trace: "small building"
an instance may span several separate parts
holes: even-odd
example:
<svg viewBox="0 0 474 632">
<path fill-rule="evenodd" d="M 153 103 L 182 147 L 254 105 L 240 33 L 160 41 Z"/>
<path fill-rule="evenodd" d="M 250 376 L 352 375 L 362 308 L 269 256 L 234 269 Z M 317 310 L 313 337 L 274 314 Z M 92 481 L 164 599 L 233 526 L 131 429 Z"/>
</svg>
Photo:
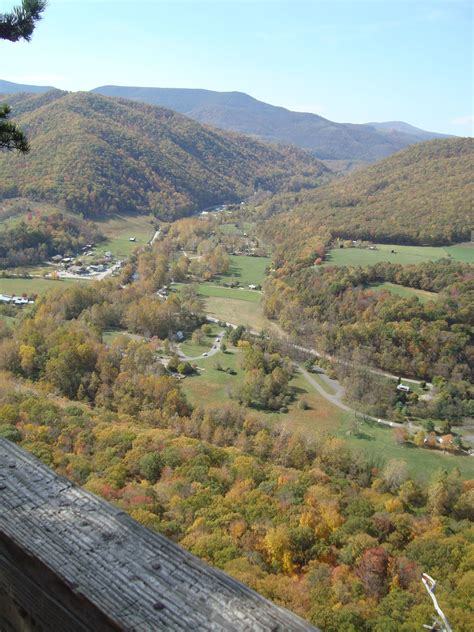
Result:
<svg viewBox="0 0 474 632">
<path fill-rule="evenodd" d="M 131 236 L 130 238 L 129 236 L 129 241 L 131 242 L 135 242 L 136 240 L 137 239 L 133 236 Z"/>
<path fill-rule="evenodd" d="M 62 261 L 63 259 L 62 255 L 58 255 L 60 254 L 54 256 L 50 259 L 55 263 L 58 263 Z"/>
<path fill-rule="evenodd" d="M 8 304 L 12 302 L 13 301 L 13 297 L 6 295 L 0 294 L 0 303 Z"/>
<path fill-rule="evenodd" d="M 176 338 L 179 342 L 180 341 L 184 340 L 185 337 L 183 332 L 180 330 L 176 332 Z"/>
<path fill-rule="evenodd" d="M 248 287 L 250 288 L 248 289 L 255 290 L 257 289 L 257 286 L 254 284 L 250 284 Z"/>
</svg>

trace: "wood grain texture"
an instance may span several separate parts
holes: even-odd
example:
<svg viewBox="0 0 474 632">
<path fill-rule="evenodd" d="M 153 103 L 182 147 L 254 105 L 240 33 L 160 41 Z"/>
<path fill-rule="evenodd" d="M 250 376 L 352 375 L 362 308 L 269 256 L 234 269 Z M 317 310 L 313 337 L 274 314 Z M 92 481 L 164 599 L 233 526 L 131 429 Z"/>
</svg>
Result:
<svg viewBox="0 0 474 632">
<path fill-rule="evenodd" d="M 143 527 L 124 513 L 58 475 L 16 445 L 0 438 L 0 629 L 10 632 L 65 632 L 126 630 L 132 632 L 152 632 L 156 630 L 183 631 L 290 632 L 316 630 L 313 626 L 288 611 L 273 604 L 239 582 L 206 564 L 166 538 Z"/>
</svg>

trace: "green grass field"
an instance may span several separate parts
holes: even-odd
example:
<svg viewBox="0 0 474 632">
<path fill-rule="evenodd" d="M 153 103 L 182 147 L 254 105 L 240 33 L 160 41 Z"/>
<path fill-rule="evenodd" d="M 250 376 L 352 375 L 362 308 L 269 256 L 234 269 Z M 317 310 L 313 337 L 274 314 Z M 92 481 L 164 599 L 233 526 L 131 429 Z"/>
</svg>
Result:
<svg viewBox="0 0 474 632">
<path fill-rule="evenodd" d="M 53 280 L 38 278 L 4 278 L 0 277 L 0 293 L 8 295 L 20 295 L 25 294 L 29 296 L 34 294 L 41 295 L 52 289 L 65 288 L 78 283 L 83 284 L 90 282 L 85 280 L 65 279 Z"/>
<path fill-rule="evenodd" d="M 293 378 L 291 385 L 297 390 L 297 399 L 290 405 L 288 413 L 280 413 L 253 411 L 255 414 L 262 415 L 269 423 L 281 426 L 288 432 L 300 434 L 309 439 L 318 439 L 322 434 L 329 433 L 342 437 L 349 442 L 350 446 L 380 460 L 381 464 L 391 459 L 405 460 L 411 474 L 418 479 L 427 479 L 439 468 L 450 470 L 457 467 L 465 478 L 474 478 L 474 460 L 469 457 L 457 457 L 410 446 L 399 445 L 394 438 L 393 429 L 359 421 L 357 435 L 351 432 L 354 419 L 353 414 L 343 411 L 329 402 L 308 383 L 300 373 Z M 194 363 L 202 369 L 198 375 L 189 377 L 181 382 L 182 389 L 192 404 L 198 406 L 211 406 L 229 401 L 230 394 L 243 380 L 243 372 L 239 366 L 239 350 L 232 348 L 226 353 L 220 352 L 212 357 L 199 359 Z M 215 368 L 218 362 L 223 369 L 231 368 L 237 372 L 235 376 Z M 303 399 L 307 408 L 303 409 L 298 403 Z"/>
<path fill-rule="evenodd" d="M 247 286 L 251 284 L 257 285 L 263 282 L 265 274 L 265 270 L 272 260 L 267 257 L 258 257 L 230 255 L 230 266 L 229 271 L 225 274 L 215 278 L 212 282 L 219 284 L 236 280 L 243 286 Z"/>
<path fill-rule="evenodd" d="M 242 381 L 242 372 L 238 365 L 238 352 L 235 348 L 224 353 L 220 352 L 213 356 L 208 358 L 201 358 L 193 363 L 197 365 L 201 370 L 198 374 L 189 377 L 181 382 L 182 389 L 192 404 L 197 405 L 204 406 L 221 403 L 229 399 L 228 390 Z M 230 375 L 224 371 L 220 371 L 215 368 L 218 362 L 223 369 L 231 368 L 237 372 L 237 375 Z"/>
<path fill-rule="evenodd" d="M 208 325 L 211 329 L 210 333 L 203 336 L 203 344 L 196 344 L 192 342 L 191 338 L 182 342 L 178 346 L 182 353 L 189 357 L 195 357 L 200 356 L 211 349 L 215 341 L 216 336 L 224 330 L 220 327 L 218 325 L 209 323 Z"/>
<path fill-rule="evenodd" d="M 360 266 L 372 265 L 379 262 L 390 262 L 402 264 L 416 264 L 428 261 L 433 261 L 450 256 L 453 260 L 470 263 L 474 263 L 474 245 L 467 244 L 443 247 L 404 246 L 398 245 L 382 244 L 378 244 L 376 250 L 354 248 L 334 249 L 329 251 L 325 265 L 335 265 L 339 266 L 350 265 L 362 265 Z M 395 253 L 391 252 L 393 249 Z"/>
<path fill-rule="evenodd" d="M 212 281 L 209 283 L 202 283 L 198 285 L 198 294 L 204 297 L 212 297 L 252 302 L 255 303 L 259 303 L 261 299 L 261 293 L 254 290 L 246 290 L 239 288 L 226 288 L 221 286 L 213 285 Z"/>
<path fill-rule="evenodd" d="M 273 330 L 273 324 L 263 315 L 260 303 L 252 302 L 235 298 L 206 297 L 205 302 L 205 309 L 208 314 L 225 322 L 229 322 L 237 325 L 241 324 L 252 330 L 259 332 L 264 329 L 269 329 Z"/>
<path fill-rule="evenodd" d="M 5 322 L 8 326 L 12 327 L 14 326 L 16 322 L 16 318 L 15 317 L 2 314 L 0 314 L 0 321 L 1 321 Z"/>
<path fill-rule="evenodd" d="M 100 221 L 96 222 L 99 229 L 108 239 L 96 246 L 94 255 L 102 254 L 109 250 L 116 258 L 127 257 L 138 247 L 142 247 L 148 243 L 153 236 L 156 219 L 151 216 L 115 216 L 104 221 Z M 128 238 L 135 237 L 136 241 L 132 243 Z"/>
<path fill-rule="evenodd" d="M 381 282 L 383 283 L 373 284 L 369 288 L 377 290 L 387 290 L 402 297 L 407 298 L 414 296 L 422 302 L 426 302 L 432 300 L 437 300 L 438 296 L 437 293 L 421 290 L 387 282 Z"/>
<path fill-rule="evenodd" d="M 405 461 L 411 474 L 418 479 L 427 480 L 437 470 L 441 468 L 448 470 L 458 468 L 463 477 L 469 479 L 474 477 L 474 458 L 467 456 L 444 455 L 441 451 L 433 451 L 417 447 L 410 444 L 404 445 L 398 445 L 394 439 L 392 428 L 369 424 L 360 421 L 358 437 L 348 433 L 349 423 L 353 417 L 349 412 L 346 421 L 336 433 L 347 440 L 351 446 L 361 450 L 369 455 L 382 457 L 386 461 L 393 459 Z"/>
</svg>

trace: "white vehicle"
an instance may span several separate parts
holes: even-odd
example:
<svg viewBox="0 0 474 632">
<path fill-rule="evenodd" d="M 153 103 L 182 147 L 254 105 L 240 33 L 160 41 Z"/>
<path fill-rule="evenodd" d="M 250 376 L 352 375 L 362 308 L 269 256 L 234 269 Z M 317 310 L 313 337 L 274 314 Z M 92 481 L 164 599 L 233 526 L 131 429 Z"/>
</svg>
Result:
<svg viewBox="0 0 474 632">
<path fill-rule="evenodd" d="M 397 386 L 397 390 L 404 392 L 410 392 L 410 387 L 406 385 L 402 384 L 398 384 Z"/>
</svg>

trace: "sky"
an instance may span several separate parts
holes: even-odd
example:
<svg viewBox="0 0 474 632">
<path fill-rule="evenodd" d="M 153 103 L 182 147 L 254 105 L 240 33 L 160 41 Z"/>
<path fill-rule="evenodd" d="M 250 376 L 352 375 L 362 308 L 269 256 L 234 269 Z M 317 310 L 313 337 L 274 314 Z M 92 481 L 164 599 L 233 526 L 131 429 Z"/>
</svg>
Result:
<svg viewBox="0 0 474 632">
<path fill-rule="evenodd" d="M 459 135 L 472 135 L 473 93 L 472 4 L 463 0 L 373 0 L 369 1 L 349 0 L 182 0 L 51 0 L 29 44 L 0 41 L 0 78 L 14 82 L 53 86 L 67 90 L 88 90 L 104 84 L 189 88 L 245 92 L 260 100 L 299 111 L 313 112 L 335 121 L 356 123 L 401 120 L 428 130 Z M 10 10 L 19 0 L 0 0 L 0 13 Z"/>
</svg>

